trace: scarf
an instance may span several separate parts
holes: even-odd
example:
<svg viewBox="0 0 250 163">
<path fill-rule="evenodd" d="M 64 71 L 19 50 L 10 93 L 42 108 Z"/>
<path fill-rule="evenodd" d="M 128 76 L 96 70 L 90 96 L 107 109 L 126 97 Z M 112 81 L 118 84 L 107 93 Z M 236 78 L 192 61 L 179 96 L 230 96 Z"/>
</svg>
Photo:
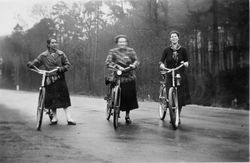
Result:
<svg viewBox="0 0 250 163">
<path fill-rule="evenodd" d="M 172 56 L 175 61 L 178 62 L 178 54 L 177 49 L 178 51 L 181 47 L 180 43 L 179 45 L 178 43 L 176 47 L 174 47 L 171 43 L 170 47 L 173 51 L 173 55 Z"/>
</svg>

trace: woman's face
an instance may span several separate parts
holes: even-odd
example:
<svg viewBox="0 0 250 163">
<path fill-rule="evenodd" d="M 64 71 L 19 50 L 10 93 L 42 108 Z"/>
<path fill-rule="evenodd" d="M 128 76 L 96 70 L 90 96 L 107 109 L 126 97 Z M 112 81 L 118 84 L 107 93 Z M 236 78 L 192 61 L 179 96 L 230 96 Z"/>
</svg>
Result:
<svg viewBox="0 0 250 163">
<path fill-rule="evenodd" d="M 176 33 L 172 33 L 170 37 L 171 44 L 172 43 L 174 44 L 178 43 L 179 39 L 178 35 Z"/>
<path fill-rule="evenodd" d="M 57 43 L 55 39 L 51 39 L 51 43 L 50 41 L 49 47 L 55 50 L 57 47 Z"/>
<path fill-rule="evenodd" d="M 127 46 L 128 44 L 127 39 L 126 38 L 122 38 L 122 37 L 118 39 L 117 43 L 118 47 L 123 48 Z"/>
</svg>

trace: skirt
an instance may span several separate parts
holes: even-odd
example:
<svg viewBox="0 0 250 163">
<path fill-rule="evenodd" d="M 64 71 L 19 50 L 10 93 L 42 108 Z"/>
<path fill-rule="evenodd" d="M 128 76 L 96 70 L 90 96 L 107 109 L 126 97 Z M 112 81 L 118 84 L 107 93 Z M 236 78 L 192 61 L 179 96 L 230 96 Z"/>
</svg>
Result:
<svg viewBox="0 0 250 163">
<path fill-rule="evenodd" d="M 132 81 L 121 83 L 121 103 L 120 110 L 123 111 L 129 111 L 135 109 L 139 108 L 138 107 L 137 95 L 136 90 L 136 84 L 135 80 L 132 80 Z"/>
<path fill-rule="evenodd" d="M 70 100 L 69 93 L 65 79 L 64 75 L 62 75 L 62 77 L 54 82 L 48 85 L 46 85 L 45 98 L 45 108 L 55 109 L 60 108 L 66 108 L 72 105 Z"/>
</svg>

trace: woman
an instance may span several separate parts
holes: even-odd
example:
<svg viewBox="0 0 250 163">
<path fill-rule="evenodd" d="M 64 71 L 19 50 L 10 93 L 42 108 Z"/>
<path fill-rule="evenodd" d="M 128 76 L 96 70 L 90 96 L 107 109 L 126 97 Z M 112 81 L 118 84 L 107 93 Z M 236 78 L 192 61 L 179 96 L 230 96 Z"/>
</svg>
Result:
<svg viewBox="0 0 250 163">
<path fill-rule="evenodd" d="M 183 47 L 178 43 L 179 39 L 179 33 L 176 31 L 171 31 L 170 33 L 170 37 L 171 45 L 164 50 L 160 61 L 160 68 L 162 68 L 162 69 L 166 67 L 169 68 L 173 68 L 178 67 L 182 62 L 184 65 L 178 72 L 180 73 L 181 79 L 181 83 L 180 87 L 178 87 L 179 108 L 179 115 L 180 115 L 182 107 L 189 103 L 190 103 L 190 97 L 188 84 L 187 77 L 185 71 L 185 67 L 186 69 L 189 65 L 187 52 L 185 48 Z M 166 82 L 167 87 L 167 91 L 169 89 L 172 84 L 172 78 L 171 74 L 168 74 L 167 79 L 167 84 Z"/>
<path fill-rule="evenodd" d="M 139 65 L 136 54 L 133 48 L 128 47 L 128 40 L 126 35 L 119 35 L 115 37 L 115 42 L 118 46 L 115 48 L 110 50 L 106 60 L 107 67 L 110 64 L 114 63 L 119 65 L 123 68 L 130 67 L 134 69 Z M 121 79 L 121 101 L 120 110 L 122 111 L 126 111 L 126 113 L 125 120 L 128 125 L 132 122 L 130 118 L 130 110 L 132 110 L 138 108 L 138 105 L 136 91 L 136 83 L 135 81 L 136 77 L 134 71 L 134 70 L 131 71 L 123 73 Z"/>
<path fill-rule="evenodd" d="M 48 71 L 53 69 L 58 68 L 58 69 L 57 73 L 51 76 L 47 77 L 46 82 L 45 103 L 45 108 L 49 108 L 52 109 L 53 117 L 51 121 L 51 125 L 56 125 L 57 123 L 57 118 L 56 109 L 59 108 L 64 108 L 65 114 L 67 119 L 68 125 L 76 125 L 76 124 L 71 117 L 68 107 L 72 105 L 71 104 L 68 90 L 65 79 L 65 75 L 64 74 L 70 67 L 71 66 L 67 57 L 64 52 L 61 51 L 57 49 L 57 44 L 55 39 L 48 39 L 47 42 L 47 50 L 42 53 L 35 59 L 31 62 L 28 62 L 27 67 L 31 68 L 34 66 L 39 67 L 43 65 L 45 68 L 45 70 L 49 70 Z"/>
</svg>

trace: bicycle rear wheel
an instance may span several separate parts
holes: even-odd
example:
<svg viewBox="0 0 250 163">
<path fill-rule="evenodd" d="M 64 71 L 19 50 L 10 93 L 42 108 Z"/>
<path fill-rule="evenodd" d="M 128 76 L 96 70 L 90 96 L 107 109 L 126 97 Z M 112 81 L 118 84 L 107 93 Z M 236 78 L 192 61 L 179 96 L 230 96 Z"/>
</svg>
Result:
<svg viewBox="0 0 250 163">
<path fill-rule="evenodd" d="M 164 120 L 166 115 L 167 107 L 167 101 L 166 97 L 167 99 L 166 93 L 166 89 L 165 87 L 161 85 L 160 87 L 159 94 L 159 101 L 158 106 L 159 116 L 161 120 Z"/>
<path fill-rule="evenodd" d="M 178 100 L 177 89 L 176 89 L 173 87 L 172 86 L 169 90 L 169 99 L 168 97 L 169 101 L 169 110 L 171 123 L 174 129 L 177 129 L 179 125 L 179 113 Z"/>
<path fill-rule="evenodd" d="M 39 95 L 38 103 L 37 112 L 37 121 L 36 128 L 37 130 L 41 130 L 42 121 L 43 117 L 44 106 L 45 98 L 45 90 L 43 87 L 41 90 L 40 88 Z"/>
<path fill-rule="evenodd" d="M 121 94 L 120 94 L 121 92 L 118 86 L 116 87 L 115 87 L 114 102 L 114 107 L 113 122 L 114 128 L 117 129 L 118 127 L 118 122 L 120 111 L 120 100 Z"/>
</svg>

